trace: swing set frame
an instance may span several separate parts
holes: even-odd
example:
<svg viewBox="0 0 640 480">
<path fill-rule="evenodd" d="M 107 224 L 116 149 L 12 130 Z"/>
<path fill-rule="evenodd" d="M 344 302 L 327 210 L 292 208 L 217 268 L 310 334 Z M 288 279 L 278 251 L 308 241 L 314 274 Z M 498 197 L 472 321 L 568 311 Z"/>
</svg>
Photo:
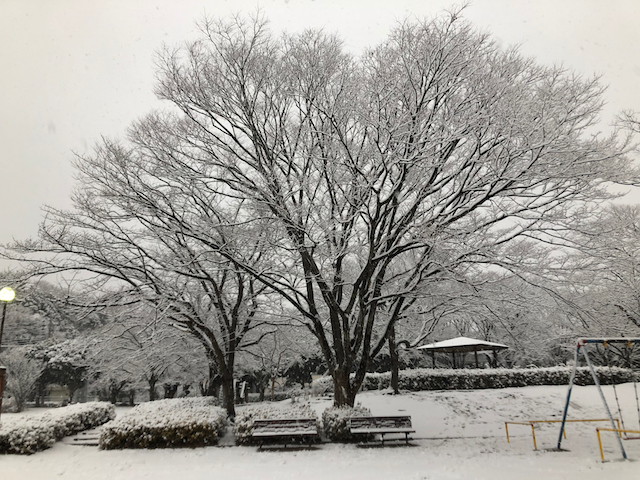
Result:
<svg viewBox="0 0 640 480">
<path fill-rule="evenodd" d="M 625 431 L 616 426 L 614 417 L 612 415 L 603 392 L 598 378 L 586 348 L 587 344 L 603 344 L 606 349 L 608 344 L 620 343 L 629 345 L 634 344 L 640 344 L 640 338 L 582 338 L 578 340 L 575 352 L 574 367 L 571 375 L 558 439 L 557 446 L 557 450 L 561 451 L 561 445 L 565 429 L 572 390 L 575 380 L 578 364 L 579 357 L 581 350 L 587 363 L 596 386 L 606 411 L 609 420 L 611 424 L 611 429 L 597 429 L 617 432 L 616 436 L 620 450 L 624 459 L 628 458 L 622 442 L 621 432 Z"/>
</svg>

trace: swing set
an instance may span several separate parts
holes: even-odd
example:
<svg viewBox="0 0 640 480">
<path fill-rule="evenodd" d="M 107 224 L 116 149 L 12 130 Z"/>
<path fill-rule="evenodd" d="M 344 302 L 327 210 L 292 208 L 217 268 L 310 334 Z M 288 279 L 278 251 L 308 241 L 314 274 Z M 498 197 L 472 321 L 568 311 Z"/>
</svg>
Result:
<svg viewBox="0 0 640 480">
<path fill-rule="evenodd" d="M 575 381 L 579 357 L 581 351 L 586 361 L 606 411 L 609 420 L 611 424 L 611 428 L 596 428 L 602 460 L 604 462 L 604 455 L 600 435 L 600 431 L 606 431 L 615 432 L 618 444 L 623 457 L 626 461 L 627 455 L 623 445 L 622 440 L 627 440 L 640 439 L 640 430 L 632 430 L 625 427 L 623 416 L 615 383 L 612 385 L 618 413 L 619 419 L 618 425 L 615 423 L 618 419 L 613 417 L 610 410 L 586 347 L 589 344 L 603 345 L 605 352 L 605 358 L 611 373 L 611 365 L 609 357 L 610 350 L 606 350 L 614 345 L 620 345 L 625 346 L 630 349 L 632 345 L 636 345 L 640 344 L 640 338 L 596 338 L 594 339 L 579 339 L 576 348 L 574 366 L 571 376 L 560 429 L 557 446 L 557 450 L 561 452 L 561 444 L 565 431 L 565 424 L 568 422 L 567 417 L 573 385 Z M 636 379 L 634 374 L 633 381 L 638 419 L 639 428 L 640 426 L 640 404 L 638 394 Z"/>
</svg>

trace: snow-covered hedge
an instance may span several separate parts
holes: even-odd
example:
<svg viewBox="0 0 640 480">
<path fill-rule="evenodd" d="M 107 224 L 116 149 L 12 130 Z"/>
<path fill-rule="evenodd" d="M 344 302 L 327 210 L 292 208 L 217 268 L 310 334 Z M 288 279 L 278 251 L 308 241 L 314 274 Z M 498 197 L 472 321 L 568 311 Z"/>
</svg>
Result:
<svg viewBox="0 0 640 480">
<path fill-rule="evenodd" d="M 399 388 L 408 391 L 482 389 L 531 386 L 542 385 L 568 385 L 573 367 L 550 367 L 548 368 L 504 369 L 423 369 L 403 370 L 399 372 Z M 600 382 L 605 385 L 632 382 L 634 378 L 633 370 L 614 367 L 595 367 Z M 367 374 L 360 390 L 374 390 L 390 388 L 390 372 Z M 312 388 L 312 392 L 317 395 L 322 393 L 333 392 L 333 385 L 331 377 L 327 376 L 314 381 Z M 576 375 L 576 385 L 593 385 L 593 380 L 589 367 L 578 367 Z"/>
<path fill-rule="evenodd" d="M 334 389 L 333 380 L 331 376 L 325 375 L 313 381 L 311 388 L 311 393 L 315 396 L 320 396 L 329 393 L 333 393 Z"/>
<path fill-rule="evenodd" d="M 254 420 L 260 419 L 264 419 L 268 420 L 273 419 L 300 418 L 315 418 L 316 414 L 308 404 L 296 403 L 288 406 L 276 405 L 265 405 L 249 406 L 238 411 L 235 418 L 234 433 L 237 445 L 244 445 L 251 444 Z"/>
<path fill-rule="evenodd" d="M 573 367 L 551 367 L 549 368 L 517 369 L 424 369 L 404 370 L 399 372 L 399 388 L 410 391 L 433 390 L 451 390 L 519 387 L 541 385 L 568 385 Z M 633 381 L 633 374 L 632 370 L 613 367 L 595 367 L 599 380 L 603 384 L 624 383 Z M 361 390 L 372 390 L 384 388 L 388 388 L 390 383 L 390 372 L 367 374 Z M 576 375 L 576 385 L 593 385 L 593 380 L 589 367 L 578 367 Z"/>
<path fill-rule="evenodd" d="M 3 421 L 0 425 L 0 453 L 31 454 L 49 448 L 58 440 L 66 436 L 104 424 L 115 417 L 114 405 L 104 402 L 89 402 L 91 403 L 76 404 L 48 411 L 42 414 Z"/>
<path fill-rule="evenodd" d="M 105 425 L 102 430 L 99 441 L 101 449 L 191 447 L 204 446 L 216 444 L 220 436 L 224 434 L 227 423 L 227 411 L 214 405 L 215 398 L 210 397 L 167 399 L 140 404 L 121 417 Z"/>
<path fill-rule="evenodd" d="M 348 421 L 349 417 L 364 417 L 371 416 L 371 410 L 358 404 L 353 407 L 346 406 L 336 407 L 330 407 L 325 410 L 322 415 L 322 421 L 324 433 L 330 440 L 340 442 L 346 442 L 356 440 L 356 438 L 349 432 Z M 363 436 L 359 436 L 357 440 L 363 440 Z"/>
</svg>

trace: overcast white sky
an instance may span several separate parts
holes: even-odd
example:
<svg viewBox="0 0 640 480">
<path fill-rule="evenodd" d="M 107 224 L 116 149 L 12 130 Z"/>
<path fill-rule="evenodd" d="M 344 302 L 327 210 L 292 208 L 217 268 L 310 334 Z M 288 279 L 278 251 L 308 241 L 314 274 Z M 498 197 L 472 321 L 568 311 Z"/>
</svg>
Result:
<svg viewBox="0 0 640 480">
<path fill-rule="evenodd" d="M 36 235 L 43 204 L 59 207 L 68 207 L 74 172 L 71 166 L 73 152 L 84 153 L 102 136 L 120 137 L 132 120 L 161 105 L 154 97 L 154 52 L 165 43 L 175 45 L 196 35 L 195 22 L 205 15 L 225 16 L 237 11 L 254 12 L 259 5 L 270 21 L 274 30 L 320 27 L 340 33 L 353 51 L 378 43 L 396 22 L 410 16 L 432 16 L 460 0 L 103 0 L 0 0 L 0 212 L 0 243 Z M 466 12 L 467 18 L 505 44 L 521 44 L 522 53 L 534 56 L 543 64 L 560 63 L 585 75 L 600 74 L 609 87 L 604 121 L 610 120 L 614 112 L 624 109 L 640 110 L 640 0 L 474 0 Z"/>
</svg>

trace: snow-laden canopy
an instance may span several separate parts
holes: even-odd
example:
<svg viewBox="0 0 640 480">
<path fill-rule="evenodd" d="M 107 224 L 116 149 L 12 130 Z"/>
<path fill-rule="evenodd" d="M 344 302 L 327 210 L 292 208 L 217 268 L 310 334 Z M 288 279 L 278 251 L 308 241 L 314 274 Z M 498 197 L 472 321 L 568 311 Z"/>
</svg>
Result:
<svg viewBox="0 0 640 480">
<path fill-rule="evenodd" d="M 485 351 L 496 351 L 510 348 L 507 346 L 502 344 L 474 339 L 466 337 L 459 337 L 451 339 L 417 347 L 417 349 L 420 349 L 443 353 L 457 353 Z"/>
</svg>

